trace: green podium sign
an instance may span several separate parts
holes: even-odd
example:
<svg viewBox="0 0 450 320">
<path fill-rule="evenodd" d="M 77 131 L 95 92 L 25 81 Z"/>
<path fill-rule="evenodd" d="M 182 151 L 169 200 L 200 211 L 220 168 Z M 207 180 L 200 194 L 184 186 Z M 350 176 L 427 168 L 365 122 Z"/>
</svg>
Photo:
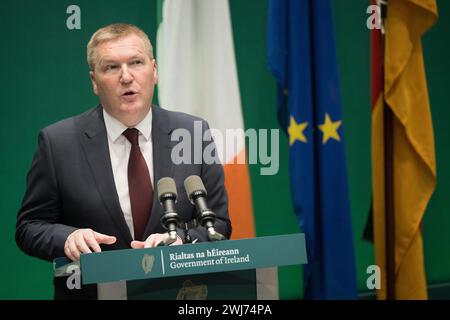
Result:
<svg viewBox="0 0 450 320">
<path fill-rule="evenodd" d="M 112 298 L 142 299 L 173 298 L 187 299 L 198 298 L 232 298 L 254 299 L 265 296 L 261 291 L 258 295 L 258 282 L 263 289 L 265 283 L 274 282 L 269 279 L 277 277 L 276 267 L 281 266 L 305 264 L 307 259 L 304 234 L 285 235 L 262 237 L 248 239 L 219 241 L 141 249 L 132 249 L 108 251 L 81 255 L 79 265 L 83 284 L 99 284 L 99 297 Z M 68 264 L 61 260 L 57 259 L 54 264 L 55 268 L 55 276 L 66 274 L 66 268 L 74 263 Z M 109 295 L 113 292 L 122 292 L 118 295 Z"/>
</svg>

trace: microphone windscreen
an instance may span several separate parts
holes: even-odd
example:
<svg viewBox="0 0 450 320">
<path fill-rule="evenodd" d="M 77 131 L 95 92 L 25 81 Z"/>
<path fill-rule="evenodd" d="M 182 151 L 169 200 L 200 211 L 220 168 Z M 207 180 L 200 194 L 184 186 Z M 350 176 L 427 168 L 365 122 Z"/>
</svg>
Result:
<svg viewBox="0 0 450 320">
<path fill-rule="evenodd" d="M 196 192 L 200 191 L 204 193 L 206 196 L 206 190 L 202 181 L 200 177 L 195 175 L 194 175 L 187 177 L 184 182 L 185 189 L 189 199 L 193 193 Z"/>
<path fill-rule="evenodd" d="M 158 194 L 158 199 L 161 199 L 161 196 L 167 193 L 171 193 L 175 195 L 177 198 L 177 193 L 175 181 L 172 178 L 168 177 L 164 177 L 159 180 L 157 184 Z"/>
</svg>

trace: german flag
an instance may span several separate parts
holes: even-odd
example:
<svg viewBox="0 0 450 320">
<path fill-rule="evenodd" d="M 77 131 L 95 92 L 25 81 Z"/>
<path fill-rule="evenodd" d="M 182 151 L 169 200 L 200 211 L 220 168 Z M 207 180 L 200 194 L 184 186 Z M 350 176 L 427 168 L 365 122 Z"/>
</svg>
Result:
<svg viewBox="0 0 450 320">
<path fill-rule="evenodd" d="M 382 66 L 383 53 L 380 30 L 373 30 L 371 35 L 372 51 L 371 67 L 372 71 L 372 161 L 374 238 L 376 263 L 381 269 L 381 289 L 378 293 L 378 299 L 386 299 L 386 257 L 385 224 L 384 137 L 383 109 L 387 107 L 392 111 L 393 177 L 395 228 L 395 299 L 427 299 L 427 292 L 423 253 L 421 222 L 430 199 L 435 189 L 436 179 L 436 170 L 434 140 L 428 93 L 422 52 L 421 37 L 437 20 L 437 6 L 435 0 L 389 0 L 385 28 L 384 61 L 384 70 Z"/>
</svg>

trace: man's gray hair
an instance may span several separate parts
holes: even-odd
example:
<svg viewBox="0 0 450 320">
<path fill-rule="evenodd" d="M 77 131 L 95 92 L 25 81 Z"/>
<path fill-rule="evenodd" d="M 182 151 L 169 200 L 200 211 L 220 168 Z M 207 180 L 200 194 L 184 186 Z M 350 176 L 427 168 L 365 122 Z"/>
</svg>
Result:
<svg viewBox="0 0 450 320">
<path fill-rule="evenodd" d="M 121 23 L 115 23 L 101 28 L 94 33 L 88 43 L 87 48 L 87 60 L 90 70 L 93 71 L 97 62 L 96 51 L 97 46 L 105 42 L 115 40 L 133 34 L 137 35 L 143 42 L 146 51 L 150 59 L 153 59 L 153 49 L 150 41 L 146 33 L 136 26 L 131 24 Z"/>
</svg>

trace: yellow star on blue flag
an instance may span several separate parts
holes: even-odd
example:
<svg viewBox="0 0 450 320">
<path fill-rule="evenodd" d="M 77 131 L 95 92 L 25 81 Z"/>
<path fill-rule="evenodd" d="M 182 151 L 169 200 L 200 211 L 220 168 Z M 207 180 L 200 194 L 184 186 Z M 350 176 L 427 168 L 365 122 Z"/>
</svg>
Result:
<svg viewBox="0 0 450 320">
<path fill-rule="evenodd" d="M 289 137 L 289 144 L 290 146 L 294 144 L 296 140 L 298 140 L 302 142 L 307 143 L 307 139 L 304 134 L 304 131 L 308 125 L 308 122 L 297 123 L 294 117 L 291 114 L 290 119 L 290 124 L 287 131 L 288 131 Z"/>
<path fill-rule="evenodd" d="M 318 125 L 319 129 L 323 132 L 323 136 L 322 143 L 324 144 L 331 138 L 335 139 L 336 141 L 340 141 L 340 137 L 337 131 L 338 129 L 341 125 L 342 121 L 332 121 L 328 113 L 326 113 L 325 116 L 325 121 L 322 125 Z"/>
</svg>

